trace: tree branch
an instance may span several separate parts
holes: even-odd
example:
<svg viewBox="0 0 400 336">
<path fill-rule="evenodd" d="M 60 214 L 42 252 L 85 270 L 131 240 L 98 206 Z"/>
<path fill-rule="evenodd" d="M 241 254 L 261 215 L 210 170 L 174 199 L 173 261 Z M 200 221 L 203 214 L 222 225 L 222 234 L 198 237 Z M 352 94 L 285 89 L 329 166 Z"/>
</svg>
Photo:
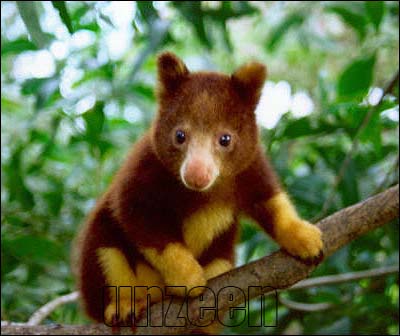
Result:
<svg viewBox="0 0 400 336">
<path fill-rule="evenodd" d="M 323 233 L 324 247 L 324 256 L 328 257 L 340 248 L 362 235 L 383 225 L 388 222 L 398 218 L 399 204 L 399 186 L 397 185 L 388 190 L 342 210 L 322 220 L 318 224 Z M 235 286 L 240 288 L 246 293 L 249 286 L 261 286 L 263 294 L 273 291 L 270 287 L 278 289 L 286 288 L 305 278 L 313 271 L 316 266 L 306 264 L 281 251 L 278 251 L 269 256 L 235 269 L 209 281 L 208 286 L 215 294 L 223 287 Z M 94 325 L 92 326 L 59 326 L 51 328 L 44 326 L 28 327 L 14 326 L 2 327 L 2 334 L 27 334 L 31 333 L 40 334 L 111 334 L 111 329 L 101 325 Z M 136 334 L 184 334 L 193 328 L 192 324 L 185 327 L 138 327 Z M 151 307 L 153 325 L 163 325 L 162 302 Z M 200 302 L 197 298 L 189 301 L 188 306 L 193 322 L 199 319 Z M 231 306 L 243 303 L 243 298 L 235 297 L 233 301 L 220 299 L 218 309 L 225 311 Z M 209 291 L 203 295 L 202 307 L 213 307 L 215 303 L 215 298 Z M 187 316 L 184 314 L 180 314 L 181 308 L 180 304 L 172 303 L 167 311 L 170 316 Z M 125 334 L 130 332 L 130 328 L 122 328 L 120 333 Z M 212 314 L 204 316 L 203 322 L 212 319 Z M 256 296 L 255 292 L 245 298 L 248 300 Z M 145 324 L 142 319 L 138 325 Z"/>
</svg>

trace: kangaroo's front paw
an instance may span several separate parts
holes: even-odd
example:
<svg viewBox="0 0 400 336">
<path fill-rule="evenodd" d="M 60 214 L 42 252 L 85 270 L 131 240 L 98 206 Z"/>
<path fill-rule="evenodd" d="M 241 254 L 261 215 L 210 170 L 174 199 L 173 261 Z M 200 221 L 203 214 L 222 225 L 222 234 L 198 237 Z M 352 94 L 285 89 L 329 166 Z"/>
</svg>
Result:
<svg viewBox="0 0 400 336">
<path fill-rule="evenodd" d="M 106 325 L 114 327 L 126 326 L 130 326 L 134 327 L 134 320 L 138 319 L 143 313 L 147 308 L 147 301 L 142 299 L 132 303 L 130 299 L 120 298 L 119 302 L 118 313 L 117 312 L 117 307 L 115 302 L 109 303 L 104 312 L 104 321 Z"/>
<path fill-rule="evenodd" d="M 119 304 L 118 315 L 117 310 L 116 302 L 113 302 L 108 305 L 105 310 L 104 313 L 105 325 L 116 327 L 121 326 L 126 326 L 131 325 L 132 321 L 132 305 L 131 300 L 126 300 L 120 299 Z"/>
<path fill-rule="evenodd" d="M 175 270 L 171 270 L 170 274 L 166 275 L 165 281 L 168 286 L 182 286 L 186 287 L 187 292 L 185 293 L 193 297 L 199 296 L 203 292 L 204 288 L 201 288 L 206 285 L 206 279 L 202 267 L 196 262 L 194 263 L 189 263 L 181 265 L 180 271 Z M 170 287 L 171 292 L 176 295 L 185 295 L 184 291 L 182 291 L 182 288 L 176 288 Z"/>
<path fill-rule="evenodd" d="M 302 219 L 293 219 L 292 221 L 285 230 L 278 232 L 277 236 L 277 240 L 281 247 L 294 256 L 301 258 L 301 259 L 315 263 L 320 261 L 323 257 L 322 252 L 323 245 L 322 238 L 322 233 L 318 227 Z"/>
</svg>

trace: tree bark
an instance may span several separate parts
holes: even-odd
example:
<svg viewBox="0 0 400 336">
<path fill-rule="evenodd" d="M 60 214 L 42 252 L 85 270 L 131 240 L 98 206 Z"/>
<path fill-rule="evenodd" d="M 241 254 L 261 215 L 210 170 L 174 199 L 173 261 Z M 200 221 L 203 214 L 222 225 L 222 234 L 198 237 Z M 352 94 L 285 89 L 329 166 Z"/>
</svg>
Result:
<svg viewBox="0 0 400 336">
<path fill-rule="evenodd" d="M 211 290 L 204 293 L 202 303 L 197 299 L 193 299 L 188 302 L 187 310 L 192 322 L 199 321 L 200 307 L 215 307 L 215 296 L 221 288 L 233 286 L 239 287 L 247 296 L 234 296 L 230 302 L 224 294 L 218 301 L 218 311 L 227 311 L 230 307 L 240 305 L 257 295 L 256 291 L 248 292 L 249 286 L 258 286 L 262 288 L 262 293 L 266 294 L 274 289 L 281 289 L 289 287 L 306 277 L 315 269 L 316 265 L 308 265 L 290 256 L 282 251 L 277 251 L 271 255 L 233 270 L 209 281 L 207 285 Z M 317 224 L 323 232 L 324 250 L 325 258 L 329 256 L 342 247 L 364 234 L 398 218 L 399 204 L 399 186 L 397 185 L 389 189 L 352 206 L 341 210 L 322 220 Z M 102 325 L 80 326 L 60 326 L 1 326 L 2 334 L 110 334 L 112 329 Z M 185 334 L 195 327 L 187 322 L 185 327 L 137 327 L 136 334 Z M 168 308 L 169 300 L 151 306 L 151 325 L 163 325 L 162 307 L 164 303 L 164 313 Z M 179 315 L 181 305 L 172 302 L 168 309 L 168 316 L 187 316 L 184 309 Z M 214 314 L 205 314 L 202 323 L 212 320 Z M 131 334 L 130 328 L 121 328 L 121 334 Z M 137 325 L 145 325 L 146 323 L 142 318 Z M 172 320 L 168 319 L 170 325 Z"/>
</svg>

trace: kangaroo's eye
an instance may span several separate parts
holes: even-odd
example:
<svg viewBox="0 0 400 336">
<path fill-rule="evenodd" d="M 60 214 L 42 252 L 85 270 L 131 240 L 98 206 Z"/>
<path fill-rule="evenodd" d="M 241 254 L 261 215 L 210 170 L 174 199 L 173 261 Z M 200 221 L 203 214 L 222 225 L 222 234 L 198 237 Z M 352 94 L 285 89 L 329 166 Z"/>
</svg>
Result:
<svg viewBox="0 0 400 336">
<path fill-rule="evenodd" d="M 181 130 L 177 130 L 176 133 L 176 140 L 178 144 L 183 144 L 185 142 L 186 138 L 185 132 Z"/>
<path fill-rule="evenodd" d="M 229 134 L 225 134 L 221 136 L 219 140 L 219 144 L 224 147 L 230 146 L 229 145 L 231 141 L 231 136 Z"/>
</svg>

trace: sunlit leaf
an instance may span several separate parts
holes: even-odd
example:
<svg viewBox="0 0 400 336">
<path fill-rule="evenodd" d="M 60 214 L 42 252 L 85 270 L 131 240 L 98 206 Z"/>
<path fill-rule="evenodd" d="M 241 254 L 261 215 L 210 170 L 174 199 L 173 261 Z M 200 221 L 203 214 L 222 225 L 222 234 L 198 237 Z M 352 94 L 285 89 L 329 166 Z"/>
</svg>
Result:
<svg viewBox="0 0 400 336">
<path fill-rule="evenodd" d="M 382 126 L 380 116 L 378 113 L 374 113 L 372 117 L 366 127 L 362 131 L 359 136 L 360 141 L 365 144 L 366 143 L 372 144 L 377 158 L 380 158 L 382 153 Z"/>
<path fill-rule="evenodd" d="M 51 1 L 53 6 L 58 10 L 60 16 L 62 21 L 66 26 L 70 34 L 71 32 L 71 35 L 74 31 L 69 14 L 66 6 L 66 2 L 64 1 Z"/>
<path fill-rule="evenodd" d="M 367 14 L 370 21 L 374 26 L 375 30 L 378 31 L 384 15 L 385 7 L 385 2 L 383 1 L 364 1 Z"/>
<path fill-rule="evenodd" d="M 62 207 L 64 199 L 64 184 L 60 181 L 54 178 L 50 178 L 49 180 L 51 188 L 51 190 L 43 194 L 44 199 L 45 199 L 47 204 L 48 210 L 53 216 L 58 216 Z"/>
<path fill-rule="evenodd" d="M 373 81 L 374 67 L 376 59 L 375 55 L 362 58 L 356 60 L 346 67 L 340 76 L 338 82 L 338 95 L 343 98 L 346 97 L 359 96 L 364 94 L 367 92 Z"/>
<path fill-rule="evenodd" d="M 327 10 L 331 11 L 335 13 L 340 16 L 343 21 L 354 29 L 358 35 L 361 41 L 365 38 L 366 32 L 366 25 L 367 23 L 365 13 L 364 4 L 361 2 L 346 2 L 344 1 L 337 4 L 336 2 L 332 2 L 332 5 L 328 3 Z"/>
<path fill-rule="evenodd" d="M 23 151 L 23 147 L 19 145 L 15 150 L 9 162 L 5 167 L 5 182 L 9 191 L 9 197 L 10 201 L 18 201 L 24 210 L 31 210 L 34 205 L 34 199 L 33 194 L 26 185 L 23 174 L 21 160 L 21 156 Z"/>
<path fill-rule="evenodd" d="M 16 54 L 20 53 L 24 51 L 32 50 L 36 50 L 38 49 L 35 44 L 28 40 L 24 38 L 19 38 L 19 39 L 11 41 L 2 41 L 1 48 L 1 55 L 4 56 L 10 54 Z"/>
<path fill-rule="evenodd" d="M 80 7 L 71 6 L 70 10 L 70 14 L 71 24 L 75 31 L 82 30 L 87 30 L 92 31 L 96 33 L 100 31 L 100 28 L 98 24 L 94 15 L 90 15 L 92 10 L 94 10 L 95 2 L 79 2 Z M 75 4 L 79 4 L 76 1 Z"/>
<path fill-rule="evenodd" d="M 291 14 L 287 17 L 276 27 L 274 29 L 270 34 L 270 36 L 267 42 L 267 50 L 269 51 L 273 51 L 278 45 L 288 31 L 303 23 L 304 19 L 305 21 L 305 16 L 301 13 L 295 13 Z"/>
<path fill-rule="evenodd" d="M 174 6 L 186 20 L 190 24 L 193 26 L 196 32 L 197 36 L 204 46 L 211 49 L 212 45 L 210 40 L 206 31 L 206 26 L 204 20 L 205 16 L 203 11 L 201 7 L 201 2 L 183 1 L 172 1 Z"/>
<path fill-rule="evenodd" d="M 36 95 L 36 108 L 40 109 L 51 104 L 54 98 L 60 96 L 59 88 L 60 80 L 57 76 L 52 77 L 44 78 L 34 78 L 26 80 L 22 85 L 21 90 L 22 94 L 27 95 Z"/>
<path fill-rule="evenodd" d="M 131 74 L 129 79 L 132 81 L 136 75 L 147 58 L 153 53 L 160 49 L 162 45 L 166 43 L 168 36 L 169 24 L 162 20 L 158 19 L 153 22 L 153 23 L 148 34 L 147 43 L 144 49 L 140 52 L 136 58 L 132 68 Z"/>
<path fill-rule="evenodd" d="M 114 28 L 116 28 L 114 24 L 110 18 L 110 17 L 104 14 L 105 13 L 100 13 L 99 15 L 100 19 L 101 19 L 111 27 Z"/>
<path fill-rule="evenodd" d="M 14 112 L 20 109 L 24 105 L 21 105 L 21 103 L 12 99 L 10 99 L 7 97 L 2 96 L 1 99 L 1 110 L 5 112 Z"/>
<path fill-rule="evenodd" d="M 57 243 L 43 237 L 31 236 L 21 236 L 14 239 L 10 239 L 3 242 L 7 245 L 7 252 L 13 255 L 14 257 L 22 259 L 30 262 L 47 264 L 51 261 L 54 261 L 60 258 L 61 254 L 60 247 Z"/>
<path fill-rule="evenodd" d="M 94 107 L 90 110 L 84 113 L 82 116 L 85 121 L 86 130 L 86 134 L 89 139 L 98 139 L 103 130 L 105 120 L 104 107 L 104 102 L 100 101 L 97 101 Z"/>
<path fill-rule="evenodd" d="M 137 1 L 136 3 L 139 14 L 140 14 L 141 20 L 150 26 L 154 20 L 155 20 L 159 17 L 157 11 L 154 7 L 152 1 Z"/>
<path fill-rule="evenodd" d="M 358 172 L 355 161 L 351 159 L 344 172 L 343 178 L 339 184 L 338 188 L 342 199 L 343 207 L 348 207 L 346 206 L 352 205 L 360 201 L 360 197 L 358 183 Z"/>
</svg>

